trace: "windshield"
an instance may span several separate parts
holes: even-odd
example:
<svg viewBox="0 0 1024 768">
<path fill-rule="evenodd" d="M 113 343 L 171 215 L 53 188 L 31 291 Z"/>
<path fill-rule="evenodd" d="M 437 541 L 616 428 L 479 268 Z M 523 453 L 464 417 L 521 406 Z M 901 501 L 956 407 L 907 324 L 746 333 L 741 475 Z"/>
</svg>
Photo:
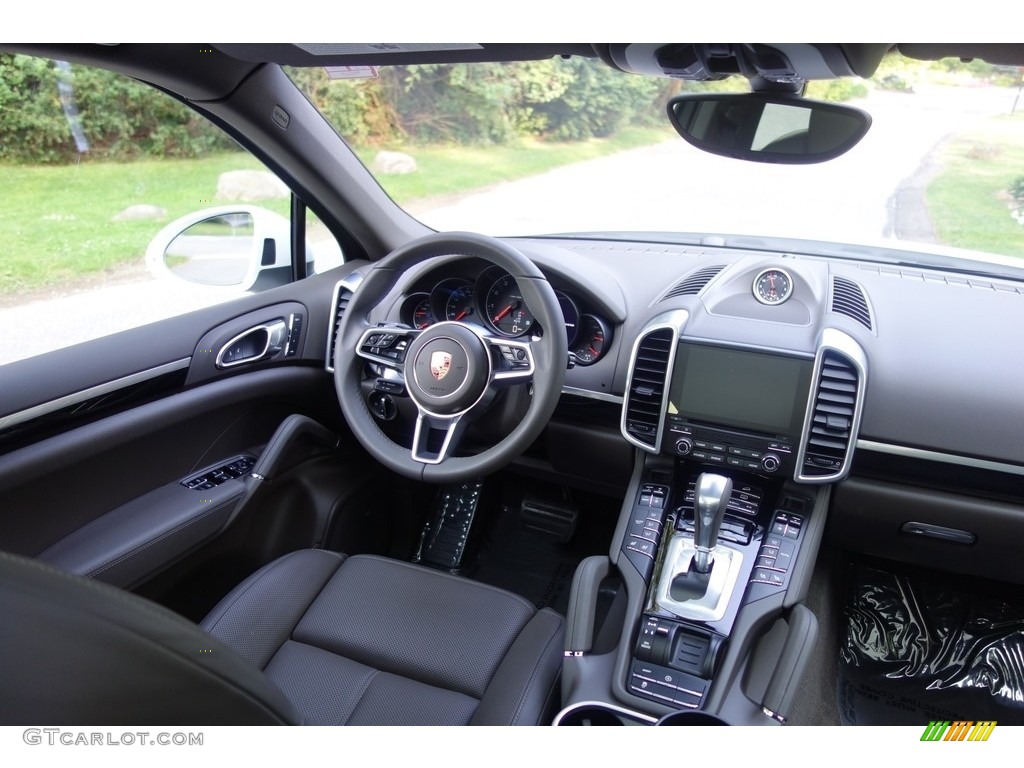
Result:
<svg viewBox="0 0 1024 768">
<path fill-rule="evenodd" d="M 736 77 L 706 85 L 619 73 L 599 63 L 578 59 L 502 64 L 397 67 L 339 75 L 319 69 L 290 70 L 290 74 L 354 149 L 393 198 L 424 223 L 439 230 L 467 230 L 502 236 L 579 232 L 711 233 L 768 236 L 868 245 L 899 244 L 935 252 L 952 247 L 1012 258 L 1024 256 L 1024 107 L 1021 95 L 1022 69 L 956 61 L 920 62 L 889 56 L 872 79 L 810 83 L 807 96 L 855 105 L 870 113 L 874 122 L 865 139 L 842 157 L 817 165 L 789 166 L 744 162 L 703 153 L 678 138 L 665 117 L 666 100 L 685 90 L 747 90 L 745 80 Z"/>
</svg>

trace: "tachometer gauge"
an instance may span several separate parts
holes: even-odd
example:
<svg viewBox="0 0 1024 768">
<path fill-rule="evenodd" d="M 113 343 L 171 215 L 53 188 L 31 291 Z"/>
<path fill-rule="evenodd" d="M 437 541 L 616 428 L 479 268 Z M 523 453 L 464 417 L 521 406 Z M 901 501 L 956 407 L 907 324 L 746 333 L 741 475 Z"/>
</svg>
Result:
<svg viewBox="0 0 1024 768">
<path fill-rule="evenodd" d="M 575 355 L 577 364 L 586 366 L 597 362 L 606 350 L 611 340 L 611 332 L 606 323 L 594 315 L 586 314 L 580 316 L 579 325 L 579 332 L 575 346 L 571 350 Z"/>
<path fill-rule="evenodd" d="M 533 326 L 535 318 L 526 305 L 515 279 L 511 275 L 505 274 L 493 282 L 484 297 L 484 308 L 488 321 L 495 330 L 503 335 L 513 337 L 523 335 Z"/>
<path fill-rule="evenodd" d="M 767 305 L 775 305 L 783 303 L 791 296 L 793 289 L 793 281 L 788 272 L 777 268 L 770 268 L 762 271 L 757 275 L 753 283 L 753 295 L 760 302 Z"/>
</svg>

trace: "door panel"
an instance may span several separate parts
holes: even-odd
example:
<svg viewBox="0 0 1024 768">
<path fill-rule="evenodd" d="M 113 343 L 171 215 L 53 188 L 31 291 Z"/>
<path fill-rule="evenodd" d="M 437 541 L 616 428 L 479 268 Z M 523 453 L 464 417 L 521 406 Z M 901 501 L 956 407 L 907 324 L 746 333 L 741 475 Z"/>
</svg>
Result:
<svg viewBox="0 0 1024 768">
<path fill-rule="evenodd" d="M 336 276 L 322 275 L 277 289 L 2 367 L 4 400 L 0 401 L 0 550 L 43 558 L 65 568 L 126 586 L 136 585 L 219 532 L 243 494 L 237 479 L 204 494 L 178 485 L 186 476 L 246 452 L 255 457 L 285 419 L 294 414 L 306 415 L 340 435 L 349 434 L 338 411 L 331 375 L 323 369 L 328 320 Z M 278 317 L 301 318 L 301 328 L 288 338 L 288 346 L 269 358 L 222 368 L 214 364 L 219 348 L 253 325 Z"/>
</svg>

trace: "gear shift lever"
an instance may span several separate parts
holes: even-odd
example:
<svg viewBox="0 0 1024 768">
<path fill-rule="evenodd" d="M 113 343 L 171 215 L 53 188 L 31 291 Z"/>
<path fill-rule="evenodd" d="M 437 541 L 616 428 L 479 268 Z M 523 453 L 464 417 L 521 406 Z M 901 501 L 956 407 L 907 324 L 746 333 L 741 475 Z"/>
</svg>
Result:
<svg viewBox="0 0 1024 768">
<path fill-rule="evenodd" d="M 720 528 L 732 489 L 732 480 L 720 475 L 709 473 L 702 473 L 698 478 L 695 491 L 695 519 L 693 567 L 695 571 L 705 574 L 710 572 L 713 564 L 713 552 L 716 547 Z"/>
</svg>

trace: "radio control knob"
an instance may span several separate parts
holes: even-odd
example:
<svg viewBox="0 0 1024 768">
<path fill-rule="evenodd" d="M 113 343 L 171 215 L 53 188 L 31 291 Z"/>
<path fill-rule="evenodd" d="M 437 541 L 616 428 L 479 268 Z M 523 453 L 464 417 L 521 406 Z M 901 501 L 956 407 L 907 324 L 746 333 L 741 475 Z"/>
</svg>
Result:
<svg viewBox="0 0 1024 768">
<path fill-rule="evenodd" d="M 689 454 L 693 449 L 693 445 L 690 439 L 686 438 L 680 438 L 675 444 L 675 449 L 678 455 L 685 456 Z"/>
<path fill-rule="evenodd" d="M 773 454 L 765 454 L 761 460 L 761 467 L 766 472 L 773 473 L 779 469 L 781 463 L 779 457 Z"/>
</svg>

